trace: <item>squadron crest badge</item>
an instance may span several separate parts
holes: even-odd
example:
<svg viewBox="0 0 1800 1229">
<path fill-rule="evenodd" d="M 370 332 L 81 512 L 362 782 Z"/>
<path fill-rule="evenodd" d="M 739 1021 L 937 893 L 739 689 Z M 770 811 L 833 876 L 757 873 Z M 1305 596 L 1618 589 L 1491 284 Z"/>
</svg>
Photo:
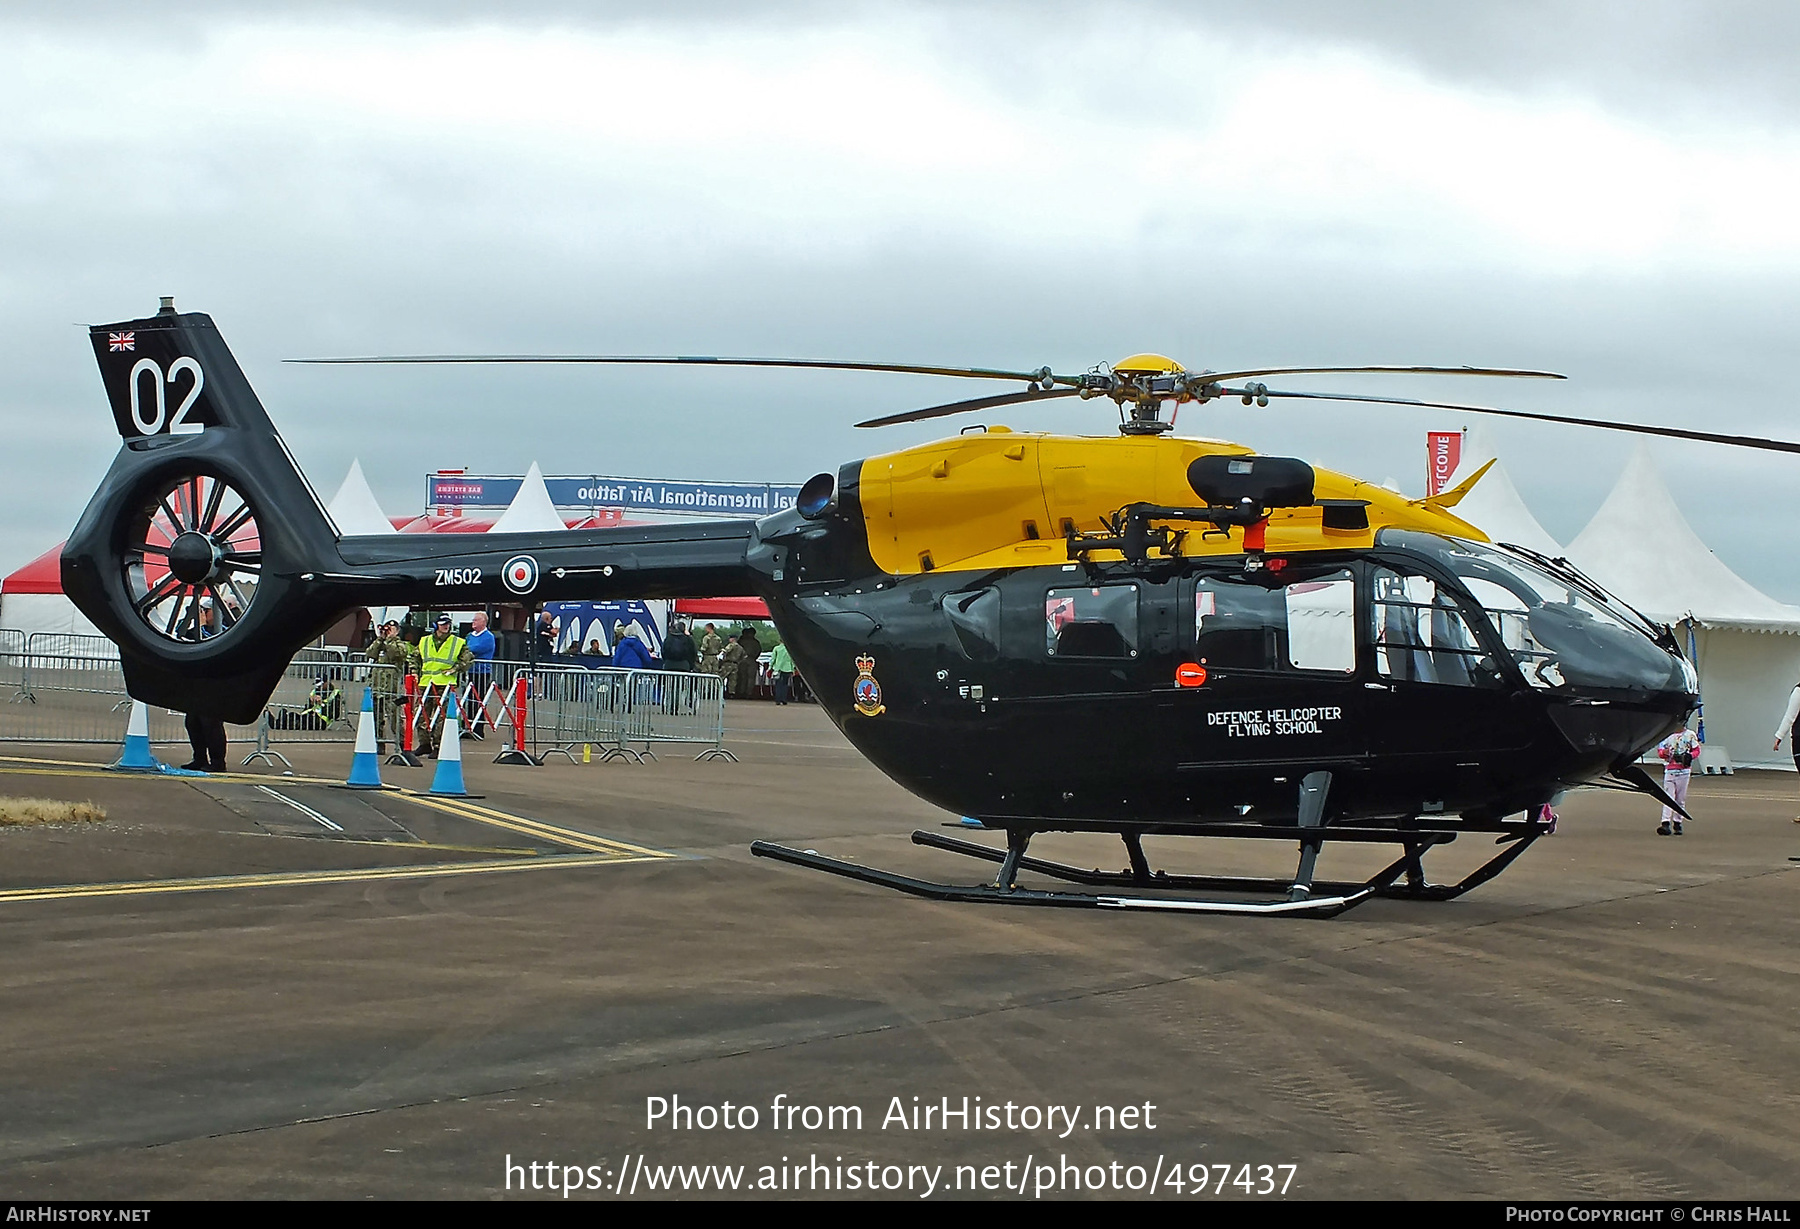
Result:
<svg viewBox="0 0 1800 1229">
<path fill-rule="evenodd" d="M 873 717 L 885 712 L 880 685 L 873 675 L 875 659 L 867 654 L 856 657 L 855 661 L 858 671 L 858 676 L 853 686 L 854 706 L 857 712 L 868 717 Z"/>
</svg>

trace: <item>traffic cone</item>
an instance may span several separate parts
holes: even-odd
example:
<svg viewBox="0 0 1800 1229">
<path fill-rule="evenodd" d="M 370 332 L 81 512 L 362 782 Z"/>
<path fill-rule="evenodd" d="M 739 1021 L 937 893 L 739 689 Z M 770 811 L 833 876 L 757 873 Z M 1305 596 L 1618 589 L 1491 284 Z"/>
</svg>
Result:
<svg viewBox="0 0 1800 1229">
<path fill-rule="evenodd" d="M 372 692 L 372 688 L 365 687 L 365 695 L 359 722 L 351 769 L 344 787 L 356 789 L 384 789 L 380 776 Z"/>
<path fill-rule="evenodd" d="M 165 773 L 171 771 L 169 766 L 156 759 L 151 750 L 149 739 L 147 706 L 143 702 L 133 700 L 131 706 L 126 733 L 120 758 L 108 767 L 112 770 L 143 773 Z"/>
<path fill-rule="evenodd" d="M 428 792 L 434 795 L 469 797 L 464 784 L 459 732 L 459 710 L 454 692 L 447 692 L 444 698 L 445 716 L 441 739 L 437 754 L 437 766 L 432 784 Z"/>
</svg>

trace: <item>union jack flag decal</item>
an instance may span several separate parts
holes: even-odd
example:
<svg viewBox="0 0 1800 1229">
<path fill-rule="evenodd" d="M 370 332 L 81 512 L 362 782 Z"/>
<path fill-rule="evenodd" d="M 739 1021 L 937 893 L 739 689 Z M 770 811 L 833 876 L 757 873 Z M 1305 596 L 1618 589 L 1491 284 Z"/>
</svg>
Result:
<svg viewBox="0 0 1800 1229">
<path fill-rule="evenodd" d="M 125 331 L 123 332 L 109 332 L 108 339 L 109 352 L 135 351 L 135 331 Z"/>
</svg>

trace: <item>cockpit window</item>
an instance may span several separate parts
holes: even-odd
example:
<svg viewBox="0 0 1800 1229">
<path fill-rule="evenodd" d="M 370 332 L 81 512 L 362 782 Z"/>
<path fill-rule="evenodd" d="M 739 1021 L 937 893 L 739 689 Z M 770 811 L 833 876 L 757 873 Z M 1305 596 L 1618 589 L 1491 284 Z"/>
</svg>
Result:
<svg viewBox="0 0 1800 1229">
<path fill-rule="evenodd" d="M 1532 686 L 1552 692 L 1571 687 L 1659 690 L 1681 686 L 1678 662 L 1652 639 L 1653 628 L 1609 596 L 1517 554 L 1487 545 L 1414 532 L 1386 530 L 1379 537 L 1380 544 L 1401 546 L 1428 555 L 1457 576 L 1481 606 Z"/>
<path fill-rule="evenodd" d="M 1427 576 L 1378 567 L 1372 571 L 1371 618 L 1376 671 L 1393 680 L 1457 686 L 1497 686 L 1501 678 L 1455 599 Z"/>
</svg>

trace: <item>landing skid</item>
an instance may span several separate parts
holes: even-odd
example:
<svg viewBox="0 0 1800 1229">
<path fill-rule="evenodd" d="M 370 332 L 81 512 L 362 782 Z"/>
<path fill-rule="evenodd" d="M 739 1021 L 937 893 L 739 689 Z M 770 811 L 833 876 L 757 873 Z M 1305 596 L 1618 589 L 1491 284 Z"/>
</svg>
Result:
<svg viewBox="0 0 1800 1229">
<path fill-rule="evenodd" d="M 1176 896 L 1147 897 L 1099 895 L 1001 886 L 997 883 L 968 886 L 959 886 L 918 879 L 758 840 L 749 847 L 753 854 L 890 888 L 924 898 L 945 901 L 1055 907 L 1234 914 L 1332 917 L 1361 903 L 1374 893 L 1366 885 L 1351 894 L 1263 902 L 1218 900 Z M 986 854 L 999 854 L 994 860 L 1003 861 L 1006 855 L 975 845 Z M 1033 869 L 1054 864 L 1032 859 Z M 914 832 L 915 839 L 932 834 Z"/>
<path fill-rule="evenodd" d="M 1331 918 L 1373 897 L 1449 901 L 1497 876 L 1545 831 L 1536 823 L 1498 838 L 1509 847 L 1455 884 L 1431 884 L 1424 875 L 1421 858 L 1429 848 L 1455 840 L 1458 832 L 1407 827 L 1342 829 L 1328 834 L 1322 821 L 1330 774 L 1309 775 L 1302 788 L 1299 822 L 1300 858 L 1293 879 L 1173 874 L 1149 868 L 1137 831 L 1121 832 L 1131 865 L 1118 871 L 1084 868 L 1025 855 L 1032 832 L 1012 828 L 1005 850 L 920 829 L 911 835 L 914 843 L 1000 865 L 995 881 L 969 887 L 924 880 L 759 840 L 751 845 L 751 853 L 935 900 L 1039 906 Z M 1313 880 L 1317 852 L 1326 838 L 1393 842 L 1403 846 L 1402 856 L 1364 882 Z M 1016 876 L 1022 870 L 1089 887 L 1129 889 L 1132 895 L 1110 895 L 1017 887 Z M 1183 894 L 1214 892 L 1276 894 L 1282 900 L 1242 901 Z"/>
</svg>

